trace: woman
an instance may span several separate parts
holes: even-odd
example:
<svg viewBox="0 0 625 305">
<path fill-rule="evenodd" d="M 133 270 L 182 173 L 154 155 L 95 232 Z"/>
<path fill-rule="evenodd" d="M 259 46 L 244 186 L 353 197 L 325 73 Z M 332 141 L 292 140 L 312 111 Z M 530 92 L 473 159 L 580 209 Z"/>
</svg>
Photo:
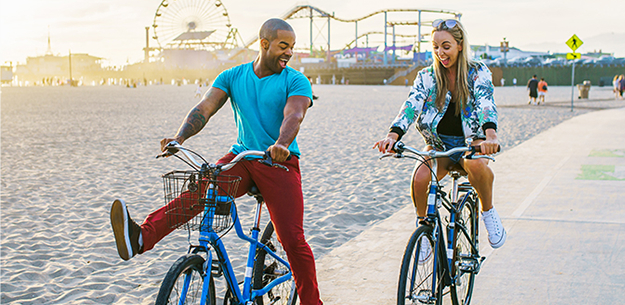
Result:
<svg viewBox="0 0 625 305">
<path fill-rule="evenodd" d="M 492 154 L 497 152 L 499 145 L 496 132 L 497 124 L 497 112 L 493 97 L 493 87 L 491 73 L 483 63 L 471 61 L 469 57 L 470 50 L 466 32 L 460 22 L 454 19 L 434 21 L 432 34 L 433 64 L 418 73 L 408 98 L 390 127 L 390 131 L 385 138 L 375 143 L 374 147 L 383 153 L 391 151 L 394 145 L 407 131 L 410 125 L 417 121 L 416 127 L 422 135 L 426 143 L 426 150 L 434 149 L 444 151 L 461 146 L 466 146 L 465 140 L 472 139 L 472 145 L 479 145 L 483 154 Z M 483 217 L 489 236 L 489 242 L 493 248 L 500 248 L 506 240 L 506 232 L 492 203 L 492 192 L 494 175 L 486 159 L 465 160 L 459 155 L 438 159 L 437 175 L 440 180 L 447 174 L 449 166 L 459 163 L 468 174 L 468 179 L 476 190 L 482 203 Z M 418 163 L 414 171 L 411 189 L 411 196 L 421 224 L 426 214 L 428 188 L 430 181 L 429 168 Z"/>
<path fill-rule="evenodd" d="M 540 105 L 541 101 L 544 105 L 545 101 L 545 97 L 548 91 L 548 83 L 541 77 L 540 81 L 538 83 L 538 99 L 537 104 Z"/>
</svg>

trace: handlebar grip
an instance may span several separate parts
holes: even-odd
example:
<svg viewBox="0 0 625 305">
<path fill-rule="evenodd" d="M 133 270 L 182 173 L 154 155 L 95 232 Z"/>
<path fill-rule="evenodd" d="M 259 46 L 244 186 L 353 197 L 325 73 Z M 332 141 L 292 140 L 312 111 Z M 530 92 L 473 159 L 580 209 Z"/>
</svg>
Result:
<svg viewBox="0 0 625 305">
<path fill-rule="evenodd" d="M 164 151 L 160 154 L 156 156 L 157 159 L 163 157 L 168 157 L 173 155 L 177 153 L 180 150 L 175 146 L 180 146 L 180 144 L 176 141 L 170 141 L 165 147 L 165 151 Z"/>
<path fill-rule="evenodd" d="M 473 151 L 477 153 L 481 153 L 481 146 L 477 145 L 473 146 L 471 146 Z M 498 145 L 497 152 L 500 152 L 501 150 L 501 145 Z"/>
<path fill-rule="evenodd" d="M 264 159 L 272 161 L 272 159 L 271 154 L 269 150 L 266 150 L 265 153 Z M 289 154 L 289 155 L 286 160 L 287 161 L 291 160 L 292 156 L 292 154 Z"/>
</svg>

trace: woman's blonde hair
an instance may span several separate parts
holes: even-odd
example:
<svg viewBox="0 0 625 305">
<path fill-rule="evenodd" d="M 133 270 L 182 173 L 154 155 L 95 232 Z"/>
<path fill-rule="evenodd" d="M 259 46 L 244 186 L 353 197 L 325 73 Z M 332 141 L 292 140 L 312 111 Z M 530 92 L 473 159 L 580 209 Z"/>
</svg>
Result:
<svg viewBox="0 0 625 305">
<path fill-rule="evenodd" d="M 455 103 L 456 107 L 455 111 L 456 115 L 460 114 L 466 103 L 470 94 L 468 82 L 468 73 L 471 66 L 475 66 L 475 64 L 470 58 L 470 47 L 466 31 L 460 21 L 456 21 L 456 25 L 451 28 L 446 27 L 445 22 L 441 22 L 441 25 L 433 29 L 432 34 L 437 31 L 446 31 L 451 34 L 458 44 L 462 46 L 462 50 L 460 51 L 457 59 L 456 88 L 455 92 L 452 92 L 452 99 Z M 446 69 L 437 57 L 433 55 L 433 64 L 437 85 L 437 95 L 435 103 L 438 109 L 442 110 L 445 102 L 445 98 L 448 91 L 447 86 L 449 82 L 447 74 L 445 73 Z"/>
</svg>

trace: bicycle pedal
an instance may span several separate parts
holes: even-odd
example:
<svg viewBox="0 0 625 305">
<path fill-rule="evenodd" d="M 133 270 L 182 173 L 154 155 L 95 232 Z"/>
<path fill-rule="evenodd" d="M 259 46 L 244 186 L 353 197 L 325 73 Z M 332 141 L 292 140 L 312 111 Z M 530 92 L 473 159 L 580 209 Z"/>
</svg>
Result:
<svg viewBox="0 0 625 305">
<path fill-rule="evenodd" d="M 474 257 L 461 257 L 461 260 L 457 262 L 457 266 L 462 272 L 469 273 L 478 273 L 480 269 L 481 265 L 481 261 L 479 261 Z"/>
</svg>

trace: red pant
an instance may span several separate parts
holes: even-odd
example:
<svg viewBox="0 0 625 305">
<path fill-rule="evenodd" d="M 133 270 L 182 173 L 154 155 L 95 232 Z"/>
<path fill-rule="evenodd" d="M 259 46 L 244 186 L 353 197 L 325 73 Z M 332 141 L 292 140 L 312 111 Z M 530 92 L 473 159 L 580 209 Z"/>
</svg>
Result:
<svg viewBox="0 0 625 305">
<path fill-rule="evenodd" d="M 302 305 L 317 305 L 322 303 L 319 299 L 319 295 L 314 258 L 313 254 L 304 236 L 303 223 L 303 216 L 304 206 L 301 185 L 301 178 L 298 159 L 294 157 L 282 164 L 288 167 L 289 171 L 278 168 L 272 168 L 253 160 L 242 160 L 224 174 L 242 177 L 236 196 L 241 197 L 255 184 L 263 196 L 278 237 L 286 252 L 293 274 Z M 143 252 L 152 249 L 156 243 L 173 231 L 168 225 L 165 211 L 169 208 L 165 206 L 148 215 L 141 227 L 144 245 Z M 226 163 L 234 158 L 235 154 L 229 153 L 218 161 L 218 163 Z M 167 205 L 179 204 L 174 200 Z"/>
</svg>

